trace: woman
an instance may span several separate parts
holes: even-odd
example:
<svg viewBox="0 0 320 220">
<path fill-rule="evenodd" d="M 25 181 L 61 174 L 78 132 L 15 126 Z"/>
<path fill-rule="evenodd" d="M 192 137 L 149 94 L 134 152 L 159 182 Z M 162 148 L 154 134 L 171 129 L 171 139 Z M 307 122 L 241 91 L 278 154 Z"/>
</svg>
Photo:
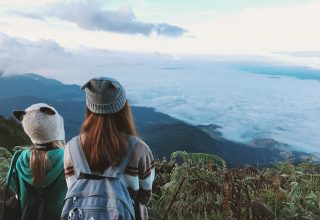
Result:
<svg viewBox="0 0 320 220">
<path fill-rule="evenodd" d="M 108 172 L 108 169 L 116 169 L 126 163 L 124 169 L 120 174 L 121 183 L 125 186 L 125 191 L 129 192 L 132 200 L 135 204 L 135 212 L 136 218 L 147 219 L 148 215 L 146 207 L 151 195 L 152 185 L 155 176 L 154 161 L 152 153 L 149 147 L 140 139 L 136 137 L 137 134 L 131 111 L 126 97 L 125 90 L 119 82 L 111 78 L 94 78 L 87 82 L 81 89 L 85 89 L 87 110 L 86 117 L 80 134 L 75 142 L 75 148 L 80 149 L 80 155 L 83 152 L 86 162 L 89 167 L 89 173 L 101 175 Z M 73 159 L 75 153 L 70 153 L 70 148 L 72 144 L 68 143 L 65 152 L 65 174 L 68 187 L 68 193 L 72 187 L 76 188 L 75 183 L 80 177 L 77 175 Z M 124 163 L 125 157 L 128 157 L 128 161 Z M 77 167 L 83 166 L 78 164 Z"/>
<path fill-rule="evenodd" d="M 64 124 L 63 119 L 53 107 L 43 103 L 39 103 L 31 106 L 23 111 L 14 111 L 13 114 L 16 119 L 22 122 L 23 129 L 30 138 L 34 145 L 31 149 L 23 150 L 18 158 L 10 180 L 10 187 L 13 192 L 17 194 L 21 204 L 22 214 L 22 219 L 44 219 L 42 218 L 55 220 L 60 218 L 61 211 L 63 206 L 63 202 L 67 189 L 66 183 L 63 170 L 63 163 L 65 139 Z"/>
</svg>

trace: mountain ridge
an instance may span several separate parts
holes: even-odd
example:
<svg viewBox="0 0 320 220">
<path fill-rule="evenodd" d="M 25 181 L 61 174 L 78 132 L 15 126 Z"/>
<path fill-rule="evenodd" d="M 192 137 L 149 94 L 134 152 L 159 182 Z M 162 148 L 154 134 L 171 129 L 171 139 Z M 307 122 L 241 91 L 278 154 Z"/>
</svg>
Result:
<svg viewBox="0 0 320 220">
<path fill-rule="evenodd" d="M 245 164 L 258 164 L 266 165 L 281 160 L 285 159 L 280 150 L 272 147 L 254 147 L 225 139 L 217 129 L 219 125 L 202 125 L 194 126 L 165 114 L 146 107 L 132 106 L 132 109 L 137 129 L 141 137 L 150 147 L 157 158 L 160 158 L 164 156 L 169 157 L 173 151 L 184 150 L 191 152 L 199 152 L 215 154 L 225 159 L 227 163 L 233 166 Z M 10 117 L 12 110 L 20 109 L 24 109 L 30 105 L 39 102 L 45 102 L 54 106 L 60 113 L 64 117 L 67 137 L 67 140 L 78 134 L 84 117 L 85 109 L 84 92 L 80 90 L 79 86 L 71 85 L 66 85 L 56 80 L 50 79 L 40 76 L 41 80 L 37 79 L 38 75 L 34 74 L 25 76 L 21 75 L 6 79 L 7 86 L 14 88 L 22 84 L 21 82 L 27 81 L 30 91 L 22 90 L 17 90 L 0 98 L 0 114 Z M 302 154 L 295 152 L 292 153 L 294 159 L 299 159 Z M 3 84 L 3 77 L 0 76 L 0 85 Z M 44 85 L 51 85 L 50 90 Z M 74 94 L 70 97 L 70 90 Z M 34 92 L 31 88 L 36 88 Z M 55 90 L 59 90 L 58 94 Z"/>
</svg>

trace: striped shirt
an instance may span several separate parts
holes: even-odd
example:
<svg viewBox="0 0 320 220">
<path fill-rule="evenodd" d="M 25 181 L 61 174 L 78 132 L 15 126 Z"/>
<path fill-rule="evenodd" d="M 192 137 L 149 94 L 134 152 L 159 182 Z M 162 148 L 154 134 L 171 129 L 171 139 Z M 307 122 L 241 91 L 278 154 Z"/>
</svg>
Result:
<svg viewBox="0 0 320 220">
<path fill-rule="evenodd" d="M 152 185 L 155 178 L 155 170 L 153 154 L 147 144 L 140 139 L 139 139 L 133 149 L 127 166 L 124 173 L 121 177 L 121 180 L 127 188 L 133 200 L 134 199 L 138 199 L 139 202 L 143 204 L 147 204 L 150 199 L 152 191 Z M 66 146 L 64 157 L 64 163 L 65 175 L 68 188 L 76 181 L 72 160 L 70 154 L 69 145 Z"/>
</svg>

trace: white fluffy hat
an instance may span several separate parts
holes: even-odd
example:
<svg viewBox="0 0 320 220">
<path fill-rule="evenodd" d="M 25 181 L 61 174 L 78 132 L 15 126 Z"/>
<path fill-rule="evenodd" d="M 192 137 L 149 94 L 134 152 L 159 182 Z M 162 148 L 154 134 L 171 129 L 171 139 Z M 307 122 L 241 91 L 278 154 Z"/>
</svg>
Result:
<svg viewBox="0 0 320 220">
<path fill-rule="evenodd" d="M 23 126 L 24 130 L 34 144 L 44 144 L 60 140 L 64 141 L 65 139 L 64 123 L 63 119 L 53 107 L 49 105 L 43 103 L 40 103 L 32 105 L 23 111 L 14 111 L 13 115 L 17 120 L 21 121 Z"/>
</svg>

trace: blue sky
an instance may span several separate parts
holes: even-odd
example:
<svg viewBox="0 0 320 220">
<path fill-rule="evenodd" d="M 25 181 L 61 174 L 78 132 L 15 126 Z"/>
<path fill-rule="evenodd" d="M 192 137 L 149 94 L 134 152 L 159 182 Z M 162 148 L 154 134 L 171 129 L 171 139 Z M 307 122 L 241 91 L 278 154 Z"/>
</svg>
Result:
<svg viewBox="0 0 320 220">
<path fill-rule="evenodd" d="M 133 7 L 139 11 L 148 11 L 159 12 L 172 11 L 178 8 L 180 10 L 185 12 L 200 11 L 216 11 L 225 12 L 232 11 L 241 10 L 252 7 L 278 6 L 304 4 L 310 2 L 310 0 L 198 0 L 200 1 L 194 0 L 138 0 L 111 0 L 104 4 L 107 6 L 113 7 L 117 7 L 120 5 L 128 5 Z"/>
<path fill-rule="evenodd" d="M 146 19 L 150 21 L 172 21 L 176 20 L 184 22 L 199 20 L 216 18 L 220 16 L 233 14 L 249 8 L 277 7 L 286 6 L 296 6 L 308 4 L 312 0 L 199 0 L 201 1 L 193 0 L 112 0 L 103 4 L 105 8 L 111 8 L 115 9 L 121 6 L 128 6 L 134 9 L 141 19 Z"/>
</svg>

